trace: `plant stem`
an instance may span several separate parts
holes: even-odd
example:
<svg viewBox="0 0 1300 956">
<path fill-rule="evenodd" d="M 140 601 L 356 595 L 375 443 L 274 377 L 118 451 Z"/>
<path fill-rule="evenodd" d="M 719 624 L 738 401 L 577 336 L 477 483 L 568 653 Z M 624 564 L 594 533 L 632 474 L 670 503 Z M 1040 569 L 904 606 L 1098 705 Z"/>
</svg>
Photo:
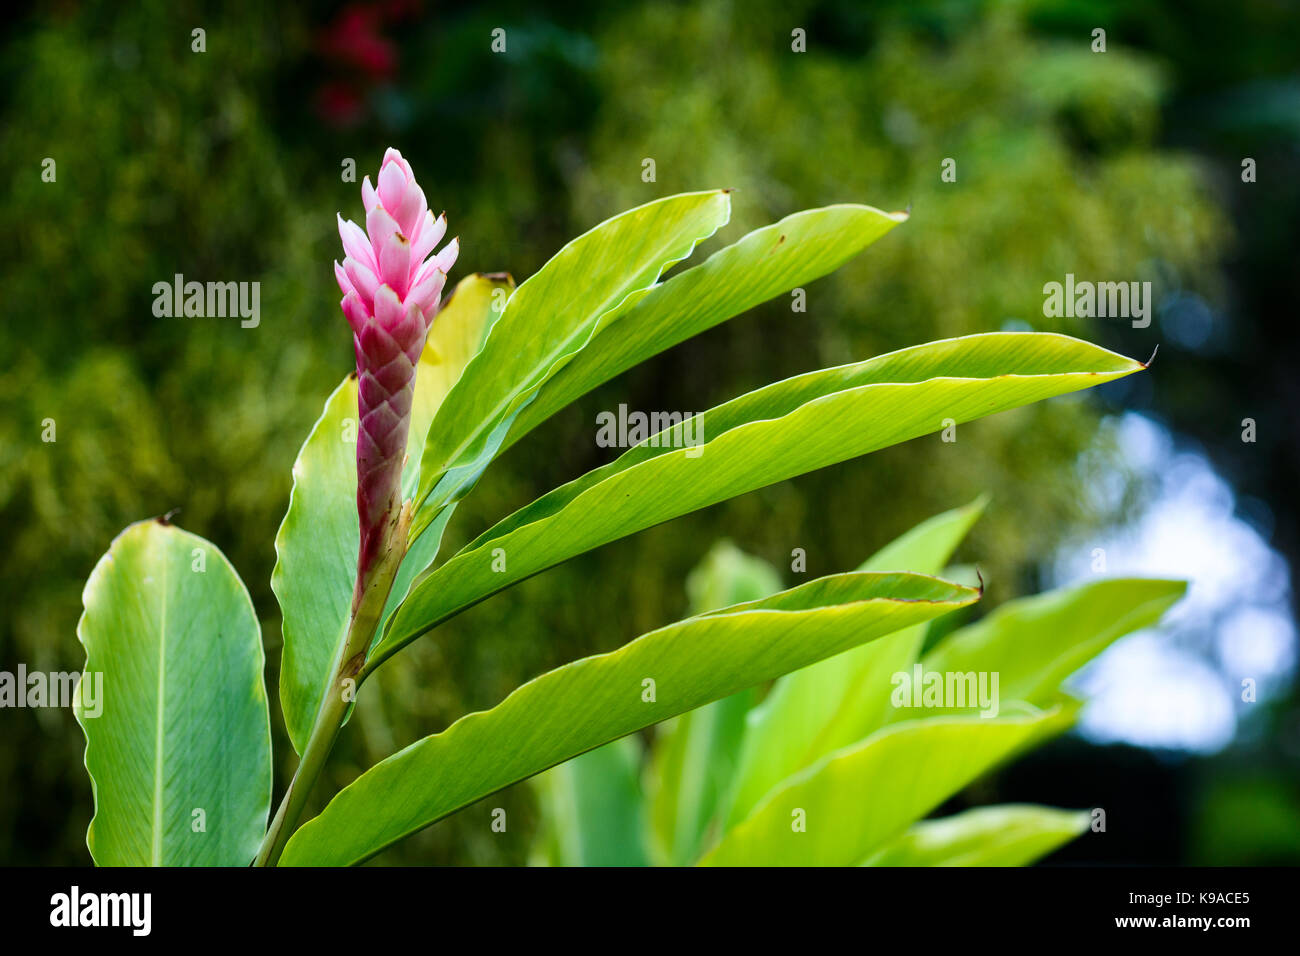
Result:
<svg viewBox="0 0 1300 956">
<path fill-rule="evenodd" d="M 337 682 L 323 701 L 297 769 L 273 819 L 253 865 L 258 866 L 272 866 L 276 864 L 300 815 L 312 788 L 337 737 L 348 705 Z"/>
<path fill-rule="evenodd" d="M 389 530 L 387 546 L 378 561 L 369 569 L 360 570 L 347 634 L 336 656 L 336 670 L 333 682 L 322 700 L 298 766 L 253 862 L 253 866 L 275 866 L 295 827 L 327 758 L 333 747 L 360 682 L 360 674 L 405 551 L 411 512 L 408 504 L 400 509 Z"/>
</svg>

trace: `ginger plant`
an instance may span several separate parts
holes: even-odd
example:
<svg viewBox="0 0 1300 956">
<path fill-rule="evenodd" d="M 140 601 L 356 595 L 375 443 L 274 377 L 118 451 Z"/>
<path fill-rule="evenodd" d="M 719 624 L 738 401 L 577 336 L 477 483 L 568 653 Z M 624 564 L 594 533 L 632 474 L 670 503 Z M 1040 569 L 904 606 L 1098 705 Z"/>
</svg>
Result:
<svg viewBox="0 0 1300 956">
<path fill-rule="evenodd" d="M 849 203 L 795 213 L 662 280 L 661 276 L 729 220 L 731 194 L 715 189 L 666 197 L 622 213 L 570 242 L 519 287 L 504 273 L 470 273 L 442 300 L 442 286 L 460 251 L 454 241 L 435 254 L 446 220 L 433 217 L 409 162 L 389 150 L 375 185 L 362 185 L 367 229 L 339 220 L 346 258 L 335 267 L 358 364 L 332 394 L 297 458 L 288 510 L 275 538 L 277 561 L 271 583 L 282 612 L 281 711 L 300 762 L 273 816 L 270 720 L 260 631 L 244 583 L 214 545 L 160 518 L 131 525 L 116 538 L 87 581 L 78 633 L 87 653 L 86 671 L 105 675 L 103 714 L 78 709 L 96 802 L 87 844 L 98 865 L 352 865 L 489 794 L 633 732 L 913 627 L 978 600 L 982 591 L 906 567 L 834 574 L 668 624 L 608 654 L 572 662 L 523 684 L 500 703 L 389 756 L 332 797 L 319 816 L 301 820 L 307 800 L 367 678 L 407 645 L 486 597 L 587 550 L 734 496 L 958 423 L 1138 373 L 1145 365 L 1074 338 L 1046 333 L 993 333 L 939 341 L 773 383 L 664 429 L 600 467 L 518 509 L 445 560 L 438 560 L 442 531 L 493 459 L 557 410 L 634 365 L 775 296 L 827 274 L 908 218 Z"/>
</svg>

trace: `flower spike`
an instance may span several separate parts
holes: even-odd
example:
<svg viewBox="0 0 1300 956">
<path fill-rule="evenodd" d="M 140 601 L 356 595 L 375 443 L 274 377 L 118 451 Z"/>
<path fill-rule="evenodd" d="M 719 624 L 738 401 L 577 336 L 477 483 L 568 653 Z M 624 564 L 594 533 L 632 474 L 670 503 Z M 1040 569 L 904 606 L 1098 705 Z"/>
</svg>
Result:
<svg viewBox="0 0 1300 956">
<path fill-rule="evenodd" d="M 454 239 L 434 255 L 434 249 L 446 233 L 446 218 L 433 216 L 409 164 L 396 148 L 385 152 L 375 187 L 366 176 L 361 188 L 367 228 L 338 217 L 338 227 L 346 258 L 333 266 L 342 293 L 341 308 L 353 332 L 359 390 L 359 426 L 357 448 L 357 500 L 361 540 L 358 570 L 358 601 L 366 574 L 379 557 L 400 511 L 400 480 L 407 440 L 416 369 L 429 330 L 436 316 L 446 276 L 458 256 L 458 240 Z"/>
</svg>

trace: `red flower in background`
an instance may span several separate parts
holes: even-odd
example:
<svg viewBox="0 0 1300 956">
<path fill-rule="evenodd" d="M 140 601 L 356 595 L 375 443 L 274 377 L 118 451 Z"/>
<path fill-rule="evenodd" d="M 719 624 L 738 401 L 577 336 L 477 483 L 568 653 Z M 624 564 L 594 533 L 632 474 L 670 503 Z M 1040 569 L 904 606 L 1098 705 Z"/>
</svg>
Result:
<svg viewBox="0 0 1300 956">
<path fill-rule="evenodd" d="M 366 118 L 368 94 L 376 87 L 394 81 L 400 60 L 397 44 L 386 35 L 384 30 L 415 15 L 420 7 L 419 0 L 390 0 L 379 4 L 352 3 L 343 7 L 331 22 L 316 35 L 316 50 L 337 78 L 326 81 L 317 89 L 316 100 L 317 111 L 328 121 L 339 126 L 353 126 Z"/>
</svg>

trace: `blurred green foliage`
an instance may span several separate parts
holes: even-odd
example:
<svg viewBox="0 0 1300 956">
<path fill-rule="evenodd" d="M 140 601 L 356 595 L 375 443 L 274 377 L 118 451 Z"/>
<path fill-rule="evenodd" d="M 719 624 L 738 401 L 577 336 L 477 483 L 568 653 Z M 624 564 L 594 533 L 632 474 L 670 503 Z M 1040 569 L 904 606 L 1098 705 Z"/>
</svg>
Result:
<svg viewBox="0 0 1300 956">
<path fill-rule="evenodd" d="M 320 32 L 337 11 L 233 2 L 220 11 L 156 0 L 135 5 L 76 3 L 11 24 L 0 61 L 5 82 L 0 147 L 0 283 L 11 311 L 1 327 L 0 591 L 9 610 L 0 626 L 0 667 L 79 670 L 84 656 L 74 637 L 81 583 L 114 534 L 130 521 L 180 507 L 177 523 L 216 542 L 242 573 L 264 626 L 270 686 L 278 681 L 279 616 L 268 582 L 295 453 L 330 389 L 353 363 L 329 262 L 340 255 L 333 214 L 360 218 L 358 186 L 339 176 L 344 158 L 373 175 L 385 145 L 401 147 L 463 241 L 459 270 L 508 270 L 522 280 L 568 239 L 622 209 L 675 191 L 735 187 L 735 221 L 695 256 L 800 208 L 849 200 L 912 210 L 912 220 L 835 275 L 808 287 L 806 313 L 778 299 L 600 388 L 513 448 L 463 504 L 446 538 L 451 549 L 534 496 L 606 460 L 594 442 L 595 412 L 613 407 L 697 411 L 775 379 L 932 339 L 1004 327 L 1066 330 L 1144 358 L 1155 332 L 1043 319 L 1041 285 L 1054 279 L 1127 274 L 1214 294 L 1228 227 L 1196 159 L 1158 146 L 1166 79 L 1158 62 L 1114 38 L 1104 58 L 1088 53 L 1086 36 L 1052 40 L 1027 28 L 1015 5 L 888 4 L 870 12 L 842 2 L 579 5 L 549 20 L 527 5 L 403 18 L 385 27 L 401 58 L 394 76 L 365 82 L 321 51 Z M 991 490 L 994 501 L 960 557 L 979 562 L 996 603 L 1038 587 L 1037 564 L 1060 541 L 1116 519 L 1142 492 L 1134 486 L 1105 513 L 1080 489 L 1117 469 L 1098 421 L 1105 404 L 1133 398 L 1119 382 L 1095 399 L 1059 400 L 962 427 L 955 445 L 928 438 L 768 489 L 601 549 L 485 602 L 383 668 L 364 694 L 319 789 L 331 792 L 395 749 L 499 698 L 542 669 L 620 644 L 685 612 L 682 580 L 720 536 L 780 565 L 804 547 L 810 576 L 847 569 L 919 519 Z M 20 783 L 0 798 L 0 861 L 85 864 L 84 831 L 92 810 L 79 729 L 64 711 L 5 712 L 0 775 Z M 524 862 L 535 811 L 526 787 L 492 799 L 509 813 L 508 837 L 490 831 L 486 808 L 473 808 L 386 853 L 385 862 Z M 261 281 L 261 323 L 154 317 L 151 287 L 179 272 L 191 280 Z M 323 82 L 353 83 L 363 107 L 351 126 L 331 123 L 315 96 Z M 283 787 L 295 762 L 276 716 L 277 770 Z M 489 30 L 507 27 L 507 53 L 490 52 Z M 791 27 L 807 28 L 808 53 L 791 52 Z M 193 27 L 207 29 L 207 53 L 190 52 Z M 957 159 L 957 182 L 940 181 L 943 158 Z M 43 158 L 57 161 L 57 182 L 41 182 Z M 40 441 L 44 419 L 56 420 L 57 443 Z M 656 182 L 642 181 L 643 158 L 655 160 Z"/>
</svg>

